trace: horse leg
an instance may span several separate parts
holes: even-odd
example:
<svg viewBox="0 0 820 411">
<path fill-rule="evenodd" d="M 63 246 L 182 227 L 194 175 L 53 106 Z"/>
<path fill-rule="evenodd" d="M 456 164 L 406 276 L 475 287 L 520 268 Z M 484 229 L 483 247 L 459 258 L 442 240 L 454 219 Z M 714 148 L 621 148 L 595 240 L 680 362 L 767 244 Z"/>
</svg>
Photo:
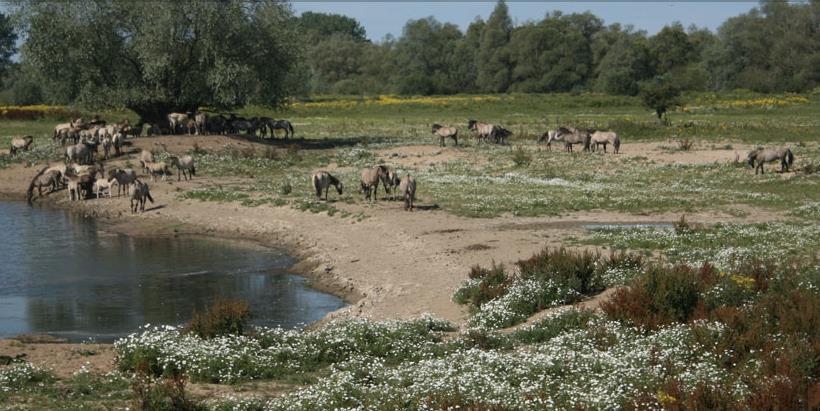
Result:
<svg viewBox="0 0 820 411">
<path fill-rule="evenodd" d="M 325 190 L 325 200 L 327 203 L 328 199 L 328 194 L 330 185 L 328 185 Z"/>
</svg>

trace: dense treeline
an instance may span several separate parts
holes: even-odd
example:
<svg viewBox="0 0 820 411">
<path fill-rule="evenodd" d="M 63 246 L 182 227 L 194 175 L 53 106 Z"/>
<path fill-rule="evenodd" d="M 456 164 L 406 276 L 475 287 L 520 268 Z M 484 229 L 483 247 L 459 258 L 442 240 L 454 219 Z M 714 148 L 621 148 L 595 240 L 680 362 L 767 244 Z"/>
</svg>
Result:
<svg viewBox="0 0 820 411">
<path fill-rule="evenodd" d="M 268 0 L 264 11 L 275 10 L 276 24 L 253 33 L 265 33 L 277 49 L 261 55 L 266 43 L 242 45 L 243 37 L 195 37 L 166 41 L 162 30 L 150 29 L 151 21 L 166 22 L 182 34 L 195 27 L 219 31 L 231 7 L 242 11 L 242 0 L 233 0 L 224 10 L 187 3 L 141 11 L 142 6 L 118 2 L 91 1 L 61 6 L 77 14 L 61 26 L 37 25 L 51 20 L 53 6 L 47 2 L 21 3 L 24 13 L 15 35 L 6 16 L 0 17 L 0 74 L 4 74 L 3 100 L 15 104 L 84 102 L 81 88 L 89 81 L 109 88 L 126 84 L 135 92 L 119 101 L 123 105 L 145 102 L 153 104 L 147 90 L 162 90 L 165 84 L 185 84 L 172 79 L 174 73 L 195 73 L 200 66 L 206 73 L 199 77 L 211 84 L 180 103 L 165 95 L 167 105 L 187 105 L 205 95 L 204 103 L 230 106 L 247 102 L 279 101 L 285 95 L 398 93 L 412 95 L 477 93 L 589 91 L 634 96 L 650 79 L 677 90 L 710 91 L 746 89 L 762 92 L 800 92 L 814 89 L 820 82 L 820 0 L 805 3 L 765 2 L 749 12 L 729 19 L 715 32 L 693 26 L 669 25 L 654 35 L 618 23 L 607 25 L 592 13 L 564 14 L 555 10 L 542 19 L 514 26 L 505 3 L 500 0 L 486 22 L 478 17 L 463 33 L 456 25 L 437 21 L 434 17 L 407 21 L 399 38 L 388 37 L 377 43 L 367 40 L 364 28 L 354 19 L 340 15 L 306 12 L 297 18 L 286 4 Z M 106 42 L 98 44 L 101 37 L 87 26 L 124 9 L 131 15 L 148 16 L 143 26 L 105 25 Z M 194 51 L 200 49 L 213 54 L 195 66 L 178 65 L 176 50 L 187 42 Z M 103 69 L 116 75 L 89 77 L 81 67 L 97 61 L 122 68 L 137 67 L 130 78 L 127 71 Z M 71 52 L 73 46 L 61 42 L 60 36 L 75 28 L 73 36 L 86 38 L 83 46 L 95 54 L 94 58 Z M 265 20 L 244 11 L 247 23 L 235 23 L 229 33 L 238 33 Z M 19 63 L 9 63 L 16 35 L 25 39 Z M 153 74 L 150 63 L 168 60 L 172 69 Z M 149 39 L 147 45 L 148 55 L 135 46 L 132 37 Z M 42 59 L 55 51 L 62 65 Z M 132 64 L 137 57 L 155 59 Z M 211 61 L 231 61 L 216 67 Z M 111 51 L 116 57 L 109 60 L 104 54 Z M 188 21 L 173 17 L 188 14 Z M 254 86 L 262 78 L 267 86 Z M 258 61 L 245 64 L 251 56 Z M 205 21 L 202 26 L 188 24 Z"/>
<path fill-rule="evenodd" d="M 759 8 L 726 21 L 716 33 L 692 26 L 688 28 L 676 23 L 665 27 L 654 36 L 619 24 L 604 25 L 604 21 L 590 13 L 574 14 L 550 13 L 540 20 L 514 26 L 503 1 L 499 2 L 487 21 L 477 19 L 463 32 L 454 24 L 438 22 L 434 17 L 408 21 L 398 39 L 388 38 L 376 45 L 365 40 L 364 30 L 349 17 L 326 15 L 319 21 L 314 13 L 304 13 L 301 18 L 302 28 L 311 37 L 305 63 L 309 69 L 303 93 L 372 94 L 377 93 L 424 94 L 593 91 L 605 93 L 635 95 L 640 82 L 662 75 L 679 88 L 686 90 L 720 90 L 742 88 L 763 92 L 811 90 L 820 82 L 820 0 L 808 3 L 764 2 Z M 326 30 L 327 22 L 335 19 L 340 30 Z"/>
</svg>

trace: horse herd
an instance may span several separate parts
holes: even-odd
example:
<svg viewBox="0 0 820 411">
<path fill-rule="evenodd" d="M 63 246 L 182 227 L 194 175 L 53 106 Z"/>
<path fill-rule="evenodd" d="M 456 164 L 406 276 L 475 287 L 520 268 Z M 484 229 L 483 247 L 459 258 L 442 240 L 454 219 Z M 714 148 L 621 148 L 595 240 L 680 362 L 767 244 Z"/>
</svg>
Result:
<svg viewBox="0 0 820 411">
<path fill-rule="evenodd" d="M 403 199 L 405 210 L 412 211 L 415 207 L 416 183 L 415 178 L 408 174 L 403 177 L 399 177 L 398 173 L 385 165 L 377 165 L 361 171 L 360 188 L 367 201 L 377 201 L 377 195 L 379 183 L 383 185 L 385 193 L 395 200 L 397 194 Z M 343 182 L 326 171 L 318 171 L 312 175 L 311 182 L 315 192 L 317 200 L 321 200 L 323 192 L 327 202 L 330 185 L 334 187 L 339 195 L 343 195 Z"/>
<path fill-rule="evenodd" d="M 130 168 L 112 168 L 106 173 L 98 148 L 103 147 L 104 160 L 121 155 L 127 138 L 140 136 L 143 126 L 130 126 L 127 120 L 112 125 L 95 117 L 88 122 L 80 118 L 54 126 L 52 140 L 64 146 L 70 142 L 64 153 L 64 164 L 42 168 L 29 184 L 28 199 L 32 200 L 34 188 L 42 197 L 42 188 L 49 188 L 51 193 L 60 188 L 67 188 L 69 200 L 82 199 L 94 195 L 111 197 L 113 187 L 117 185 L 117 197 L 123 192 L 131 197 L 131 211 L 144 210 L 146 200 L 153 202 L 147 183 L 140 181 L 135 170 Z M 289 121 L 258 117 L 247 119 L 233 115 L 226 117 L 221 115 L 209 116 L 203 113 L 171 113 L 168 118 L 171 133 L 183 131 L 191 134 L 210 133 L 235 133 L 241 130 L 254 135 L 258 131 L 265 137 L 268 131 L 274 136 L 275 130 L 284 129 L 286 138 L 293 136 L 293 128 Z M 406 210 L 414 209 L 416 182 L 410 174 L 401 179 L 395 171 L 384 165 L 378 165 L 361 171 L 360 187 L 367 201 L 376 201 L 378 185 L 382 184 L 386 193 L 395 199 L 397 192 L 404 200 Z M 548 130 L 537 139 L 537 144 L 545 143 L 550 150 L 553 142 L 563 142 L 566 151 L 572 152 L 575 144 L 582 144 L 585 151 L 596 151 L 601 145 L 606 153 L 608 145 L 612 145 L 614 153 L 619 153 L 620 139 L 616 132 L 568 127 L 560 127 L 555 130 Z M 141 171 L 153 181 L 160 175 L 163 179 L 172 174 L 171 167 L 177 168 L 178 180 L 191 178 L 197 173 L 193 156 L 169 156 L 163 161 L 156 161 L 151 151 L 143 150 L 139 157 Z M 747 154 L 747 163 L 762 175 L 764 163 L 780 161 L 782 171 L 788 171 L 794 160 L 794 155 L 789 148 L 768 148 L 758 147 Z M 503 127 L 470 119 L 467 128 L 476 133 L 478 141 L 502 143 L 513 133 Z M 319 171 L 312 176 L 311 183 L 317 197 L 327 199 L 330 186 L 334 187 L 341 196 L 343 189 L 343 183 L 326 171 Z M 440 145 L 445 146 L 445 139 L 450 138 L 458 145 L 458 128 L 432 124 L 432 133 L 438 137 Z M 33 141 L 31 136 L 11 139 L 10 155 L 31 149 Z M 159 127 L 152 124 L 151 129 Z"/>
<path fill-rule="evenodd" d="M 112 197 L 113 186 L 117 186 L 117 197 L 124 193 L 131 198 L 131 212 L 144 211 L 146 199 L 153 203 L 148 184 L 139 179 L 135 170 L 131 168 L 113 168 L 106 171 L 103 161 L 111 159 L 111 154 L 118 156 L 122 154 L 121 148 L 125 145 L 126 136 L 138 135 L 139 128 L 132 128 L 127 121 L 118 124 L 108 125 L 97 117 L 87 122 L 82 119 L 56 125 L 51 139 L 64 145 L 70 141 L 74 144 L 67 146 L 64 153 L 64 164 L 43 167 L 32 180 L 27 191 L 27 199 L 31 204 L 35 187 L 39 196 L 43 196 L 43 188 L 48 188 L 50 193 L 62 188 L 67 188 L 69 201 L 81 200 L 93 196 L 99 198 L 103 196 Z M 174 175 L 170 167 L 176 167 L 179 180 L 192 178 L 196 172 L 194 157 L 187 155 L 177 156 L 171 155 L 164 161 L 155 161 L 153 153 L 144 149 L 140 154 L 139 159 L 142 171 L 154 181 L 157 176 L 162 176 L 163 181 L 169 175 Z M 27 150 L 31 144 L 31 136 L 12 140 L 13 154 L 21 150 Z M 100 158 L 98 149 L 101 145 L 104 149 L 104 158 Z M 112 147 L 115 153 L 109 152 Z"/>
<path fill-rule="evenodd" d="M 584 144 L 584 151 L 594 151 L 602 145 L 605 153 L 609 144 L 613 146 L 614 153 L 618 154 L 620 146 L 620 140 L 616 132 L 591 129 L 579 129 L 561 126 L 556 130 L 548 130 L 538 138 L 537 143 L 545 143 L 550 150 L 553 142 L 564 142 L 566 152 L 572 152 L 573 144 Z M 506 138 L 512 135 L 511 131 L 501 126 L 469 119 L 467 126 L 468 129 L 476 133 L 477 142 L 487 142 L 491 140 L 497 144 L 504 144 Z M 440 146 L 446 146 L 445 140 L 449 138 L 453 139 L 455 145 L 458 145 L 458 128 L 443 126 L 439 124 L 432 124 L 432 133 L 439 138 Z"/>
<path fill-rule="evenodd" d="M 148 131 L 148 135 L 171 134 L 182 134 L 186 133 L 190 135 L 211 134 L 235 134 L 242 132 L 248 135 L 257 136 L 257 131 L 262 138 L 266 138 L 269 132 L 271 137 L 275 139 L 277 130 L 284 130 L 284 138 L 290 138 L 294 136 L 294 130 L 291 122 L 283 119 L 273 119 L 269 117 L 254 117 L 248 118 L 237 116 L 232 113 L 227 117 L 221 114 L 211 115 L 200 112 L 194 113 L 171 113 L 167 115 L 167 128 L 162 127 L 158 124 L 151 125 Z"/>
</svg>

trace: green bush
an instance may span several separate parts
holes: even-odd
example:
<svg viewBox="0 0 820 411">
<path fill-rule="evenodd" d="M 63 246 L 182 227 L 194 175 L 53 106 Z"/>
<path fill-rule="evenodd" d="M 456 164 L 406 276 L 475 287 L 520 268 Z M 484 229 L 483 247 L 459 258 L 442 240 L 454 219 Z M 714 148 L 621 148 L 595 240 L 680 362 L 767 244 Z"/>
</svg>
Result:
<svg viewBox="0 0 820 411">
<path fill-rule="evenodd" d="M 528 259 L 519 261 L 520 274 L 523 279 L 534 279 L 540 282 L 552 281 L 583 295 L 590 295 L 602 291 L 604 287 L 601 275 L 601 258 L 600 253 L 594 253 L 587 250 L 580 252 L 575 252 L 562 247 L 557 249 L 546 248 Z"/>
</svg>

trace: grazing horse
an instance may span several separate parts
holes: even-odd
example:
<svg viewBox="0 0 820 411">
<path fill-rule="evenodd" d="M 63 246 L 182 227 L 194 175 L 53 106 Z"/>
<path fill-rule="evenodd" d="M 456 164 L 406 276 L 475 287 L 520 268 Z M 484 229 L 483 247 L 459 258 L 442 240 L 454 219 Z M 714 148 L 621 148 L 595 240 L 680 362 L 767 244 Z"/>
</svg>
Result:
<svg viewBox="0 0 820 411">
<path fill-rule="evenodd" d="M 144 183 L 137 179 L 134 183 L 134 189 L 132 190 L 131 201 L 130 199 L 132 213 L 136 213 L 138 208 L 140 212 L 144 212 L 146 199 L 153 204 L 154 201 L 150 194 L 148 183 Z"/>
<path fill-rule="evenodd" d="M 311 181 L 316 193 L 317 200 L 321 198 L 322 191 L 324 191 L 325 197 L 325 201 L 328 201 L 329 186 L 333 185 L 340 196 L 343 192 L 343 183 L 338 179 L 325 171 L 320 171 L 313 174 Z"/>
<path fill-rule="evenodd" d="M 496 144 L 505 144 L 505 139 L 513 134 L 512 132 L 502 127 L 495 127 L 491 136 L 492 136 Z"/>
<path fill-rule="evenodd" d="M 285 138 L 287 139 L 294 136 L 294 130 L 292 125 L 290 121 L 284 119 L 276 120 L 268 118 L 263 118 L 259 120 L 262 122 L 261 129 L 264 130 L 266 126 L 269 129 L 271 134 L 271 138 L 275 138 L 276 136 L 275 130 L 285 130 Z M 263 130 L 263 135 L 265 134 Z"/>
<path fill-rule="evenodd" d="M 589 132 L 572 128 L 564 127 L 560 127 L 556 133 L 556 139 L 564 140 L 565 147 L 565 151 L 572 152 L 574 144 L 584 144 L 584 151 L 590 151 L 590 141 L 591 137 Z"/>
<path fill-rule="evenodd" d="M 239 132 L 240 130 L 244 130 L 247 135 L 255 135 L 256 131 L 256 126 L 255 122 L 247 119 L 241 118 L 236 118 L 228 122 L 230 132 L 235 133 Z"/>
<path fill-rule="evenodd" d="M 620 141 L 619 137 L 615 132 L 607 131 L 596 131 L 591 132 L 590 140 L 591 146 L 592 151 L 596 151 L 599 145 L 603 145 L 605 154 L 606 152 L 606 148 L 608 144 L 612 144 L 615 155 L 619 153 Z"/>
<path fill-rule="evenodd" d="M 487 123 L 479 122 L 475 120 L 468 120 L 468 129 L 477 132 L 477 137 L 480 142 L 482 140 L 487 141 L 493 134 L 496 126 Z"/>
<path fill-rule="evenodd" d="M 458 138 L 458 129 L 455 127 L 445 127 L 438 124 L 432 124 L 432 134 L 437 135 L 440 139 L 440 146 L 446 146 L 445 141 L 446 138 L 452 138 L 455 146 L 457 146 Z"/>
<path fill-rule="evenodd" d="M 25 137 L 12 139 L 10 145 L 10 155 L 15 155 L 19 151 L 28 151 L 30 147 L 33 142 L 33 136 L 26 136 Z"/>
<path fill-rule="evenodd" d="M 385 181 L 386 178 L 389 171 L 387 167 L 382 165 L 381 165 L 363 170 L 361 174 L 361 188 L 367 200 L 370 201 L 377 201 L 377 190 L 379 181 Z M 372 195 L 372 200 L 371 199 L 371 193 Z"/>
<path fill-rule="evenodd" d="M 771 149 L 765 149 L 761 147 L 749 152 L 747 159 L 750 166 L 755 168 L 755 174 L 758 174 L 759 169 L 760 174 L 764 174 L 764 163 L 768 162 L 772 162 L 780 160 L 781 164 L 781 172 L 788 172 L 789 168 L 793 163 L 795 157 L 789 148 Z"/>
<path fill-rule="evenodd" d="M 549 151 L 551 151 L 551 146 L 552 142 L 557 140 L 557 131 L 555 130 L 549 130 L 545 132 L 538 138 L 537 143 L 539 144 L 545 142 L 547 146 Z"/>
<path fill-rule="evenodd" d="M 399 191 L 401 192 L 404 199 L 404 206 L 405 210 L 413 211 L 415 198 L 416 188 L 416 182 L 414 178 L 407 174 L 401 181 L 399 187 Z"/>
</svg>

